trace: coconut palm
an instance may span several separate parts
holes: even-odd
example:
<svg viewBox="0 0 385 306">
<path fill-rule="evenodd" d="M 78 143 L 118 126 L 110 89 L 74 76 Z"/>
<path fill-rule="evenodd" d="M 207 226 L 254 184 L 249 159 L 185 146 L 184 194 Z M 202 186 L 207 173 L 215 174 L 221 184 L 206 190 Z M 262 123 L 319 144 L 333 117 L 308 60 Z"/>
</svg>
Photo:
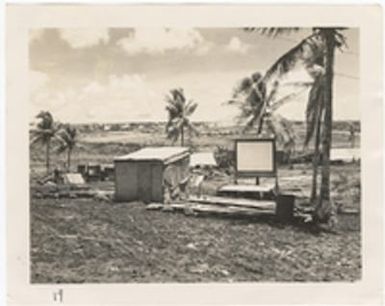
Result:
<svg viewBox="0 0 385 306">
<path fill-rule="evenodd" d="M 31 131 L 30 145 L 39 144 L 45 146 L 46 171 L 48 175 L 50 168 L 50 155 L 51 143 L 60 128 L 60 124 L 55 122 L 51 113 L 47 111 L 42 111 L 35 117 L 39 119 L 36 128 Z"/>
<path fill-rule="evenodd" d="M 199 105 L 191 100 L 187 100 L 184 94 L 183 89 L 179 88 L 177 89 L 172 89 L 165 99 L 167 104 L 166 109 L 168 113 L 168 121 L 166 127 L 167 138 L 172 140 L 172 142 L 176 142 L 180 138 L 182 147 L 184 145 L 185 129 L 189 132 L 190 136 L 194 134 L 197 135 L 198 133 L 192 124 L 189 118 L 194 112 Z"/>
<path fill-rule="evenodd" d="M 319 137 L 318 141 L 322 143 L 321 150 L 322 162 L 320 191 L 315 209 L 314 219 L 318 221 L 327 221 L 331 215 L 333 209 L 330 197 L 330 154 L 332 138 L 332 113 L 334 64 L 335 50 L 346 44 L 344 35 L 342 33 L 343 28 L 318 28 L 312 28 L 312 33 L 283 55 L 277 60 L 265 74 L 263 81 L 266 82 L 273 77 L 279 77 L 288 72 L 300 61 L 305 59 L 305 55 L 311 53 L 314 55 L 307 58 L 309 60 L 313 59 L 313 64 L 321 65 L 324 69 L 322 80 L 316 85 L 321 87 L 322 94 L 315 102 L 310 99 L 308 103 L 312 103 L 316 121 L 311 129 L 308 124 L 307 132 L 315 135 Z M 297 28 L 267 28 L 263 29 L 249 28 L 246 31 L 257 31 L 264 35 L 275 37 L 290 32 L 300 30 Z M 317 153 L 314 156 L 314 165 L 318 165 L 319 157 Z M 317 152 L 319 144 L 316 138 L 315 144 Z M 312 122 L 307 117 L 307 123 Z"/>
<path fill-rule="evenodd" d="M 276 114 L 276 110 L 302 93 L 303 91 L 313 83 L 302 82 L 297 84 L 291 83 L 284 84 L 295 86 L 300 85 L 300 89 L 277 99 L 277 94 L 281 85 L 276 81 L 272 84 L 272 89 L 268 92 L 268 85 L 263 81 L 263 77 L 261 73 L 257 72 L 250 77 L 244 78 L 234 90 L 233 97 L 228 104 L 238 104 L 240 108 L 241 112 L 238 118 L 238 123 L 244 127 L 244 132 L 256 126 L 258 135 L 264 132 L 274 135 L 279 143 L 282 145 L 285 152 L 292 153 L 295 143 L 295 136 L 291 123 L 281 115 Z"/>
<path fill-rule="evenodd" d="M 56 152 L 60 154 L 66 151 L 67 153 L 67 170 L 70 171 L 71 165 L 71 157 L 73 150 L 77 143 L 77 129 L 69 124 L 66 124 L 62 126 L 62 128 L 57 132 L 58 145 L 56 149 Z"/>
</svg>

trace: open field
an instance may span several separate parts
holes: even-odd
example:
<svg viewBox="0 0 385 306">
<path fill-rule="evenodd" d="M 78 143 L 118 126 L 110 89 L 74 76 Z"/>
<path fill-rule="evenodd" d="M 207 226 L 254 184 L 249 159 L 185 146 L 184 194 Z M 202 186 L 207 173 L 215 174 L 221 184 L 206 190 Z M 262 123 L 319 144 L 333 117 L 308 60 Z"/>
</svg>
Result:
<svg viewBox="0 0 385 306">
<path fill-rule="evenodd" d="M 312 232 L 311 228 L 301 225 L 280 225 L 266 217 L 251 219 L 208 217 L 192 217 L 181 214 L 146 210 L 144 204 L 135 202 L 114 204 L 97 202 L 92 200 L 32 200 L 31 205 L 31 280 L 35 283 L 152 282 L 196 282 L 273 281 L 352 281 L 360 279 L 361 267 L 359 217 L 345 215 L 340 217 L 340 229 L 338 234 Z"/>
<path fill-rule="evenodd" d="M 31 256 L 31 282 L 36 283 L 94 283 L 133 282 L 225 282 L 248 281 L 355 281 L 361 278 L 361 245 L 360 214 L 341 214 L 335 233 L 323 232 L 298 220 L 289 225 L 279 224 L 270 217 L 246 218 L 236 218 L 205 216 L 188 216 L 181 213 L 170 213 L 146 210 L 144 204 L 138 202 L 128 203 L 110 203 L 87 199 L 32 199 L 30 204 Z M 84 162 L 96 162 L 111 163 L 114 156 L 125 154 L 145 145 L 166 145 L 165 139 L 148 133 L 120 132 L 90 132 L 81 136 L 80 147 L 74 152 L 73 165 Z M 332 165 L 332 195 L 337 204 L 344 208 L 360 209 L 360 163 Z M 296 188 L 296 206 L 307 206 L 312 174 L 311 164 L 298 164 L 291 167 L 283 166 L 279 168 L 280 186 L 284 193 Z M 216 144 L 231 143 L 230 136 L 206 135 L 194 140 L 196 149 L 204 151 L 213 148 Z M 41 149 L 32 149 L 31 154 L 31 183 L 44 172 L 44 156 Z M 223 173 L 209 179 L 203 187 L 205 193 L 215 193 L 216 188 L 231 181 L 231 177 Z M 334 138 L 333 147 L 347 147 L 346 134 Z M 112 190 L 113 182 L 94 183 L 91 187 Z M 65 160 L 65 156 L 53 156 L 53 165 Z"/>
</svg>

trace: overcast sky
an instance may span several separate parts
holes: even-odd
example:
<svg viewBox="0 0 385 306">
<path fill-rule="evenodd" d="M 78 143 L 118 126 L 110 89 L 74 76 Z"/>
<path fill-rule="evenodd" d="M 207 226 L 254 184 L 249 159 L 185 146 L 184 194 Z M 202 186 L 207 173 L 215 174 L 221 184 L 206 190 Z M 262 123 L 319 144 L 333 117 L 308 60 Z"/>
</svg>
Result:
<svg viewBox="0 0 385 306">
<path fill-rule="evenodd" d="M 239 29 L 221 28 L 214 29 L 188 28 L 165 29 L 161 28 L 126 28 L 122 29 L 104 28 L 66 29 L 35 29 L 30 31 L 30 116 L 31 120 L 40 110 L 50 110 L 56 119 L 66 122 L 114 122 L 166 120 L 164 95 L 172 88 L 182 87 L 187 97 L 200 104 L 191 119 L 196 120 L 221 121 L 231 122 L 238 113 L 236 108 L 222 104 L 230 98 L 234 87 L 238 81 L 256 71 L 264 71 L 282 54 L 302 39 L 310 30 L 304 29 L 294 34 L 273 39 L 254 33 L 247 33 Z M 334 119 L 359 119 L 359 39 L 358 30 L 350 29 L 345 32 L 349 49 L 343 53 L 337 51 L 336 64 Z M 303 92 L 295 101 L 281 108 L 280 113 L 290 119 L 303 120 L 307 92 Z M 286 82 L 309 79 L 304 71 L 298 70 L 287 77 Z"/>
</svg>

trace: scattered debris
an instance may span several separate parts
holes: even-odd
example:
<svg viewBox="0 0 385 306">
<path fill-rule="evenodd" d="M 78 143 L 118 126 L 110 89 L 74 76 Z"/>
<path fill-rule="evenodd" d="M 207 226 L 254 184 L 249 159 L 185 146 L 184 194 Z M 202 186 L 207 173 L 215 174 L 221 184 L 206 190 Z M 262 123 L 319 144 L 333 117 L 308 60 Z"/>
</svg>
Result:
<svg viewBox="0 0 385 306">
<path fill-rule="evenodd" d="M 94 199 L 98 201 L 105 202 L 111 202 L 113 199 L 113 192 L 103 191 L 96 191 L 94 195 Z"/>
<path fill-rule="evenodd" d="M 77 172 L 82 175 L 83 179 L 88 182 L 104 181 L 113 180 L 115 173 L 114 165 L 112 164 L 105 164 L 89 163 L 87 164 L 79 164 L 77 168 Z"/>
<path fill-rule="evenodd" d="M 209 265 L 206 263 L 202 263 L 204 264 L 199 264 L 193 267 L 190 267 L 189 270 L 190 272 L 200 274 L 207 272 L 209 269 Z"/>
<path fill-rule="evenodd" d="M 330 160 L 336 162 L 334 161 L 350 162 L 360 160 L 360 149 L 358 148 L 332 148 L 330 154 Z"/>
<path fill-rule="evenodd" d="M 162 203 L 149 203 L 151 204 L 147 204 L 146 207 L 147 210 L 159 210 L 163 208 L 164 204 Z"/>
<path fill-rule="evenodd" d="M 67 173 L 63 175 L 63 178 L 64 184 L 75 185 L 84 185 L 85 183 L 83 176 L 79 173 Z"/>
<path fill-rule="evenodd" d="M 212 152 L 200 152 L 198 153 L 194 153 L 191 155 L 190 162 L 190 167 L 194 168 L 197 167 L 201 168 L 206 167 L 216 167 L 218 166 L 216 161 Z"/>
<path fill-rule="evenodd" d="M 186 247 L 191 250 L 197 250 L 197 248 L 195 244 L 193 243 L 188 243 Z"/>
</svg>

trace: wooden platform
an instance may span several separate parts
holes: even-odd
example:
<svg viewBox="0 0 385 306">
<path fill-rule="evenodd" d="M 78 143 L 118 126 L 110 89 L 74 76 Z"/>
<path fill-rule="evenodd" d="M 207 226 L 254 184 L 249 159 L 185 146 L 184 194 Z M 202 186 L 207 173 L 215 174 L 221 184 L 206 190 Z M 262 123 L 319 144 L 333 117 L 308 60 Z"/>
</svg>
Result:
<svg viewBox="0 0 385 306">
<path fill-rule="evenodd" d="M 243 193 L 241 192 L 247 193 L 251 192 L 254 193 L 258 193 L 262 192 L 264 193 L 273 192 L 274 190 L 274 184 L 264 185 L 244 185 L 235 184 L 231 185 L 225 185 L 219 188 L 218 192 L 234 192 Z"/>
<path fill-rule="evenodd" d="M 207 204 L 191 202 L 184 203 L 180 203 L 164 204 L 153 203 L 148 205 L 147 208 L 149 210 L 159 210 L 167 212 L 171 212 L 173 211 L 178 212 L 182 212 L 187 215 L 199 215 L 206 214 L 236 216 L 252 216 L 250 217 L 265 215 L 274 215 L 275 211 L 271 209 L 258 209 L 246 207 L 234 206 L 226 206 L 214 204 Z"/>
<path fill-rule="evenodd" d="M 232 185 L 225 185 L 221 187 L 216 191 L 218 196 L 226 197 L 243 198 L 263 200 L 270 200 L 274 199 L 275 193 L 275 184 L 252 185 L 238 184 Z"/>
<path fill-rule="evenodd" d="M 197 196 L 191 196 L 186 200 L 166 204 L 160 203 L 152 203 L 147 205 L 146 209 L 151 210 L 160 210 L 166 212 L 180 211 L 187 215 L 214 214 L 222 214 L 230 216 L 253 216 L 266 215 L 275 216 L 275 218 L 281 222 L 287 222 L 293 220 L 294 205 L 295 197 L 290 194 L 280 194 L 273 200 L 260 200 L 243 198 L 223 197 L 207 195 Z"/>
<path fill-rule="evenodd" d="M 210 196 L 204 195 L 200 197 L 192 196 L 189 197 L 189 202 L 195 203 L 208 204 L 220 206 L 227 206 L 236 207 L 251 208 L 261 210 L 271 210 L 271 211 L 275 210 L 276 204 L 274 201 L 262 200 L 255 200 L 239 198 L 222 197 L 214 196 Z"/>
</svg>

